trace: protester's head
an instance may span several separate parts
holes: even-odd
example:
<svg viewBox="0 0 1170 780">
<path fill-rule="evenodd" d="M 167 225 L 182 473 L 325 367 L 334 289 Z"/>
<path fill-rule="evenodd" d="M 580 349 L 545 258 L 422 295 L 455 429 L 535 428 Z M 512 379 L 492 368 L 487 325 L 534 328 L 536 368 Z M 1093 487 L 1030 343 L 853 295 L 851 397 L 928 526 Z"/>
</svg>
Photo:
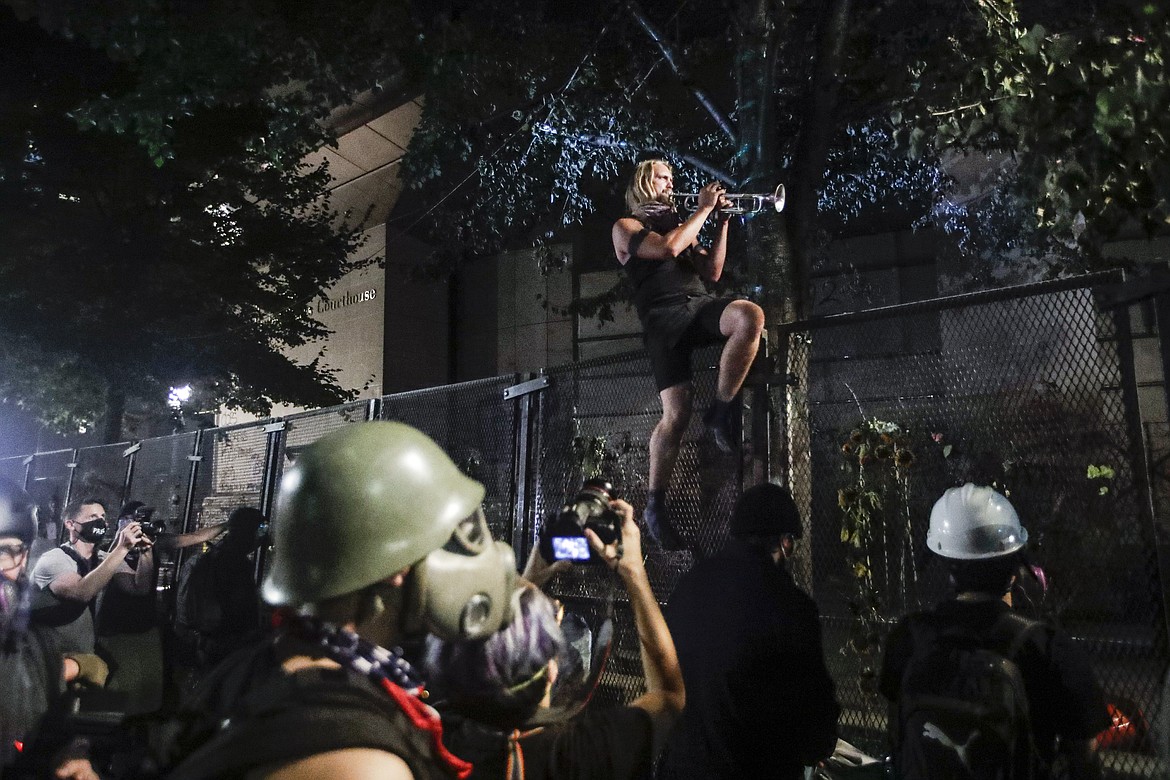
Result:
<svg viewBox="0 0 1170 780">
<path fill-rule="evenodd" d="M 227 541 L 239 547 L 254 548 L 257 542 L 259 530 L 265 521 L 264 515 L 255 507 L 242 506 L 235 509 L 229 516 Z"/>
<path fill-rule="evenodd" d="M 630 182 L 626 190 L 625 198 L 627 206 L 632 213 L 641 206 L 649 202 L 671 203 L 669 195 L 663 192 L 662 185 L 655 182 L 655 174 L 672 174 L 671 167 L 666 161 L 659 159 L 652 159 L 639 162 L 636 166 Z"/>
<path fill-rule="evenodd" d="M 566 640 L 557 619 L 555 604 L 535 587 L 524 587 L 513 596 L 512 620 L 501 630 L 484 640 L 472 641 L 444 641 L 430 636 L 427 641 L 426 665 L 430 679 L 442 688 L 452 709 L 479 722 L 505 729 L 517 728 L 530 719 L 546 698 L 557 672 L 555 660 L 565 651 Z"/>
<path fill-rule="evenodd" d="M 28 579 L 26 575 L 29 548 L 36 535 L 37 508 L 29 495 L 17 485 L 9 480 L 0 478 L 0 649 L 6 649 L 26 631 L 28 620 Z"/>
<path fill-rule="evenodd" d="M 935 504 L 931 513 L 927 539 L 927 547 L 946 561 L 957 591 L 1002 594 L 1007 591 L 1020 561 L 1019 557 L 1028 539 L 1027 531 L 1021 525 L 1016 511 L 1007 498 L 990 488 L 968 483 L 961 487 L 949 489 Z"/>
<path fill-rule="evenodd" d="M 36 536 L 37 520 L 37 508 L 29 495 L 17 485 L 9 480 L 0 478 L 0 574 L 4 579 L 15 581 L 23 574 L 27 562 L 28 550 Z"/>
<path fill-rule="evenodd" d="M 786 559 L 791 554 L 796 541 L 802 534 L 802 527 L 799 513 L 792 495 L 786 488 L 770 483 L 763 483 L 751 487 L 744 491 L 734 509 L 729 531 L 731 536 L 754 548 L 770 554 L 777 552 Z"/>
<path fill-rule="evenodd" d="M 132 500 L 125 503 L 120 510 L 118 517 L 119 521 L 126 519 L 133 519 L 137 510 L 146 506 L 143 501 Z"/>
<path fill-rule="evenodd" d="M 70 542 L 75 542 L 79 541 L 96 544 L 102 542 L 109 530 L 106 515 L 106 508 L 104 503 L 101 499 L 94 497 L 87 497 L 71 502 L 66 508 L 64 514 L 64 525 L 69 534 Z"/>
<path fill-rule="evenodd" d="M 262 595 L 270 605 L 295 608 L 333 623 L 362 625 L 377 620 L 378 631 L 392 636 L 368 636 L 378 642 L 428 630 L 445 637 L 481 638 L 497 630 L 508 621 L 515 576 L 515 559 L 510 547 L 492 540 L 481 506 L 485 491 L 481 484 L 465 476 L 431 439 L 410 426 L 393 421 L 353 424 L 325 436 L 306 449 L 283 477 L 274 518 L 272 566 L 262 585 Z"/>
</svg>

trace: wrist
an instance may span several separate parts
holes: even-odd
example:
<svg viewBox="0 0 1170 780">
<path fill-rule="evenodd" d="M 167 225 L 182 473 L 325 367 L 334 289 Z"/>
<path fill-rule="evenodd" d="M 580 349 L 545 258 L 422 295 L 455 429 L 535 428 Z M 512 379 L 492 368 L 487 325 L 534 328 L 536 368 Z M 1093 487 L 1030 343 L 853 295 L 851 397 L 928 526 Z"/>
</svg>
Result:
<svg viewBox="0 0 1170 780">
<path fill-rule="evenodd" d="M 639 581 L 645 581 L 648 585 L 648 576 L 643 562 L 640 557 L 629 556 L 624 558 L 619 561 L 614 569 L 627 586 L 640 584 Z"/>
</svg>

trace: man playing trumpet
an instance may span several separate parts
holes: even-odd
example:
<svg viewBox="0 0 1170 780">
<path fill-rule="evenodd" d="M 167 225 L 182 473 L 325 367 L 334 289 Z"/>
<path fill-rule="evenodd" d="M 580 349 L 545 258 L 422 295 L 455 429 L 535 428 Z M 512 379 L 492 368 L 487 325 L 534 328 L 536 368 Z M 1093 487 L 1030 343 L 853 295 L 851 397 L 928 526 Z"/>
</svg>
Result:
<svg viewBox="0 0 1170 780">
<path fill-rule="evenodd" d="M 733 207 L 723 186 L 713 181 L 698 193 L 696 211 L 683 220 L 672 201 L 673 184 L 671 167 L 663 159 L 639 162 L 625 194 L 631 215 L 618 220 L 611 231 L 615 254 L 633 283 L 635 305 L 643 327 L 644 339 L 664 411 L 650 438 L 649 500 L 644 515 L 648 532 L 664 549 L 681 549 L 684 545 L 668 515 L 665 497 L 684 432 L 692 414 L 691 354 L 696 347 L 723 342 L 715 399 L 702 418 L 720 449 L 730 453 L 734 448 L 734 415 L 736 399 L 755 356 L 765 319 L 761 307 L 750 301 L 715 297 L 707 292 L 704 282 L 719 280 L 725 261 L 729 214 L 724 210 Z M 712 247 L 699 246 L 697 238 L 706 221 L 715 216 L 717 233 Z"/>
</svg>

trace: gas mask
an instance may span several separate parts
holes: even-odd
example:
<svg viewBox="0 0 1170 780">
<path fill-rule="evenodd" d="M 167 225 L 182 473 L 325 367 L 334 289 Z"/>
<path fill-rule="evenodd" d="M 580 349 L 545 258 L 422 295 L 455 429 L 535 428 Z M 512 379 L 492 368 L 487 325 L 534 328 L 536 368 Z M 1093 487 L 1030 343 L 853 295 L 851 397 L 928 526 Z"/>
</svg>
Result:
<svg viewBox="0 0 1170 780">
<path fill-rule="evenodd" d="M 93 520 L 79 524 L 78 535 L 81 541 L 94 544 L 99 544 L 105 540 L 109 529 L 108 523 L 104 520 Z"/>
<path fill-rule="evenodd" d="M 482 639 L 497 631 L 511 620 L 511 596 L 515 589 L 516 569 L 514 552 L 507 544 L 492 540 L 482 509 L 477 509 L 472 515 L 459 523 L 445 546 L 431 552 L 412 567 L 406 583 L 404 626 L 409 633 L 427 630 L 444 639 Z"/>
</svg>

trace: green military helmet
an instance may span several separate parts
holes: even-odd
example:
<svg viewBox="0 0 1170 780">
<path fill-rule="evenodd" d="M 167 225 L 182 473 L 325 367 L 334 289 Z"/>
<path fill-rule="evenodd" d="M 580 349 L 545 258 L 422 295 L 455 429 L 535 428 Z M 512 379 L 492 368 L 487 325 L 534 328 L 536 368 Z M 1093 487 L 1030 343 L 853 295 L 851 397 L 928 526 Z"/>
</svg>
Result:
<svg viewBox="0 0 1170 780">
<path fill-rule="evenodd" d="M 351 425 L 325 436 L 303 451 L 281 481 L 273 525 L 273 560 L 262 586 L 263 599 L 275 606 L 298 606 L 357 591 L 401 571 L 446 544 L 459 523 L 477 512 L 485 494 L 484 486 L 463 474 L 436 443 L 413 427 L 397 422 L 373 422 Z"/>
</svg>

